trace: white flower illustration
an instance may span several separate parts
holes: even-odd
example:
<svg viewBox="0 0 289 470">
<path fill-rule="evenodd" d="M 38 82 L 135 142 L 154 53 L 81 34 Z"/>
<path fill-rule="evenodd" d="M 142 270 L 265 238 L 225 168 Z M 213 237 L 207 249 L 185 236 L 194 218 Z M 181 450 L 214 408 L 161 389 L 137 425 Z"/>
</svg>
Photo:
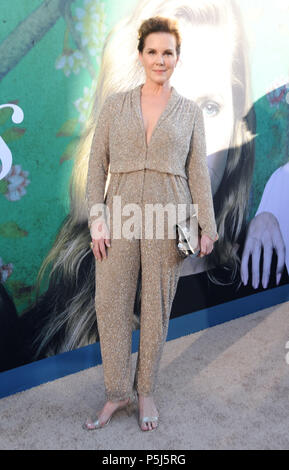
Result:
<svg viewBox="0 0 289 470">
<path fill-rule="evenodd" d="M 20 200 L 26 193 L 25 187 L 29 184 L 31 180 L 27 179 L 29 172 L 21 169 L 21 165 L 17 164 L 12 166 L 9 172 L 4 179 L 8 180 L 8 186 L 7 191 L 4 195 L 8 200 L 13 201 Z"/>
<path fill-rule="evenodd" d="M 86 49 L 90 55 L 95 57 L 98 64 L 99 64 L 99 56 L 101 52 L 106 31 L 105 20 L 105 10 L 104 3 L 100 1 L 90 0 L 84 0 L 83 8 L 77 7 L 74 12 L 75 28 L 80 34 L 81 42 L 82 47 Z M 71 73 L 78 74 L 81 68 L 85 68 L 87 64 L 82 52 L 79 50 L 73 50 L 66 44 L 61 55 L 56 60 L 55 65 L 56 69 L 63 69 L 64 74 L 68 77 Z"/>
<path fill-rule="evenodd" d="M 68 51 L 64 51 L 64 53 L 56 59 L 56 61 L 55 65 L 56 69 L 63 69 L 65 75 L 68 76 L 73 72 L 73 73 L 78 74 L 82 66 L 84 69 L 86 66 L 86 62 L 83 55 L 81 51 L 77 50 L 73 51 L 69 50 Z"/>
<path fill-rule="evenodd" d="M 0 279 L 3 284 L 12 273 L 14 267 L 12 263 L 4 264 L 2 259 L 0 256 Z"/>
<path fill-rule="evenodd" d="M 75 26 L 78 31 L 82 33 L 81 38 L 82 46 L 87 48 L 89 52 L 93 57 L 100 53 L 103 45 L 103 42 L 106 31 L 105 18 L 105 7 L 104 3 L 100 1 L 96 2 L 95 0 L 84 0 L 83 8 L 75 8 L 75 15 L 77 19 Z"/>
<path fill-rule="evenodd" d="M 84 90 L 83 97 L 79 98 L 73 102 L 75 103 L 74 104 L 79 113 L 79 117 L 78 119 L 80 123 L 82 123 L 86 121 L 88 117 L 89 109 L 89 107 L 92 102 L 92 98 L 93 94 L 92 92 L 92 88 L 84 87 Z"/>
</svg>

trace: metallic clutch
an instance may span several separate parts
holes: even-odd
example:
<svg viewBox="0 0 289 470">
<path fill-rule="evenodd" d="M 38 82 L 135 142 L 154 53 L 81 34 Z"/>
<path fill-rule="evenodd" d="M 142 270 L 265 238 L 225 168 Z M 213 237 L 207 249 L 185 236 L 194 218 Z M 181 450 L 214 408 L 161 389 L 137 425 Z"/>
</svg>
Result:
<svg viewBox="0 0 289 470">
<path fill-rule="evenodd" d="M 176 224 L 176 234 L 177 248 L 181 256 L 185 258 L 188 256 L 195 257 L 199 254 L 200 250 L 200 228 L 198 222 L 197 214 L 194 214 L 185 220 Z"/>
</svg>

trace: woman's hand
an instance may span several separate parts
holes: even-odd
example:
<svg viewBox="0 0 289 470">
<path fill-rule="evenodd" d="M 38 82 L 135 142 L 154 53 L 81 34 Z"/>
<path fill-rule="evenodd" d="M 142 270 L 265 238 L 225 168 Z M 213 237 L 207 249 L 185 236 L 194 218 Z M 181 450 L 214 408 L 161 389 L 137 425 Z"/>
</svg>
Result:
<svg viewBox="0 0 289 470">
<path fill-rule="evenodd" d="M 219 236 L 217 235 L 215 240 L 212 240 L 208 235 L 204 234 L 201 236 L 200 243 L 200 251 L 198 255 L 198 257 L 202 258 L 203 257 L 211 253 L 213 249 L 213 246 L 214 242 L 218 240 Z"/>
<path fill-rule="evenodd" d="M 104 220 L 98 221 L 100 220 L 95 220 L 91 225 L 90 231 L 93 245 L 93 248 L 92 248 L 95 258 L 101 261 L 105 258 L 107 258 L 106 247 L 110 247 L 110 235 L 109 230 L 105 221 Z"/>
</svg>

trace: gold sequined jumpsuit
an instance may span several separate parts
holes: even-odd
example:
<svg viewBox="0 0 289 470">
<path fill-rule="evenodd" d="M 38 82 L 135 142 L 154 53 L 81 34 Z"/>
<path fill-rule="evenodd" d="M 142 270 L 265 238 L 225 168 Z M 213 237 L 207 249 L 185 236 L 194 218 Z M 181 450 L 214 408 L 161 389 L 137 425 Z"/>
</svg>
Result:
<svg viewBox="0 0 289 470">
<path fill-rule="evenodd" d="M 164 210 L 164 237 L 158 238 L 155 223 L 152 238 L 145 238 L 145 204 L 189 204 L 193 202 L 198 205 L 198 214 L 201 233 L 207 233 L 214 241 L 217 234 L 209 174 L 206 162 L 206 150 L 203 115 L 197 104 L 179 94 L 173 86 L 169 100 L 153 131 L 150 142 L 147 146 L 140 104 L 141 84 L 130 91 L 114 93 L 107 98 L 101 110 L 92 143 L 88 168 L 86 196 L 89 227 L 95 218 L 90 211 L 94 204 L 105 201 L 108 211 L 107 220 L 109 224 L 111 245 L 107 249 L 107 258 L 101 261 L 95 260 L 95 304 L 103 367 L 106 396 L 107 400 L 118 401 L 133 396 L 133 389 L 144 395 L 151 395 L 155 390 L 162 351 L 166 340 L 172 303 L 174 298 L 183 260 L 177 251 L 175 238 L 168 238 L 169 228 L 167 214 Z M 124 212 L 124 205 L 135 202 L 141 209 L 141 216 L 138 228 L 140 237 L 114 237 L 114 219 Z M 132 384 L 131 348 L 134 306 L 139 270 L 141 274 L 141 286 L 140 339 L 135 376 Z M 122 196 L 117 212 L 113 213 L 113 196 Z M 104 189 L 110 164 L 110 180 L 105 198 Z M 121 218 L 122 223 L 129 219 L 127 214 Z"/>
</svg>

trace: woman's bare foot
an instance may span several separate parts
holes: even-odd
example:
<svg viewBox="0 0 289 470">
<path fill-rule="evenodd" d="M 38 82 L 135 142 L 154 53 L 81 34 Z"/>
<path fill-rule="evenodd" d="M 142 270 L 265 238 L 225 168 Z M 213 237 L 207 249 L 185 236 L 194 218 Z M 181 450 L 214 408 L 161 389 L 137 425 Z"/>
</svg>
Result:
<svg viewBox="0 0 289 470">
<path fill-rule="evenodd" d="M 97 417 L 95 418 L 100 421 L 98 422 L 102 425 L 105 425 L 106 423 L 114 412 L 119 408 L 123 408 L 130 400 L 128 397 L 127 399 L 120 401 L 115 402 L 108 400 L 104 405 L 102 409 L 97 413 Z M 89 429 L 93 429 L 94 427 L 94 420 L 88 420 L 86 421 L 85 426 Z"/>
<path fill-rule="evenodd" d="M 149 416 L 151 417 L 155 416 L 159 416 L 157 409 L 154 402 L 153 396 L 145 396 L 138 393 L 139 411 L 139 419 L 142 420 L 145 416 Z M 157 422 L 153 421 L 150 421 L 146 423 L 142 423 L 141 428 L 141 429 L 145 431 L 147 430 L 151 430 L 157 427 Z"/>
</svg>

